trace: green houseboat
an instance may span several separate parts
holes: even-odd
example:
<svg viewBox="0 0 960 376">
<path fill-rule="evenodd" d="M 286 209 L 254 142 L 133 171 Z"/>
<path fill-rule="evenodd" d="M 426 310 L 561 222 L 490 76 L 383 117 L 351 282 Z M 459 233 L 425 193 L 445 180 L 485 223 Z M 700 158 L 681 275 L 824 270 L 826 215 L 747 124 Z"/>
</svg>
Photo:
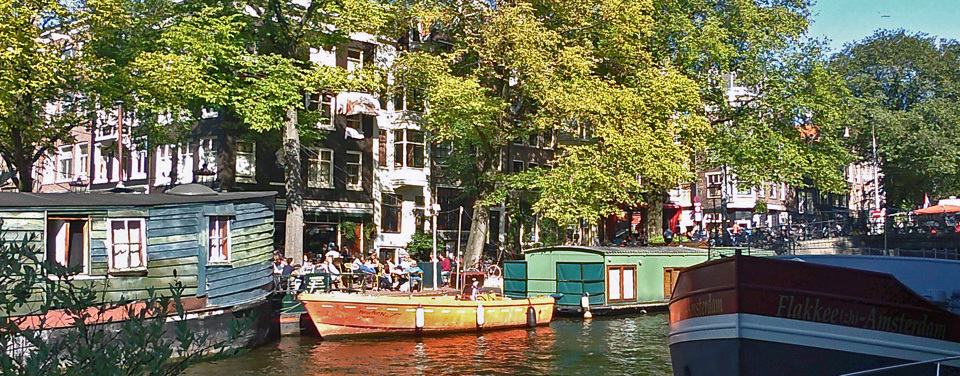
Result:
<svg viewBox="0 0 960 376">
<path fill-rule="evenodd" d="M 632 311 L 655 308 L 665 308 L 680 270 L 708 260 L 707 249 L 692 247 L 603 247 L 557 246 L 531 249 L 524 252 L 524 261 L 507 261 L 504 266 L 504 294 L 513 297 L 526 297 L 558 293 L 562 294 L 555 307 L 562 313 L 582 312 L 582 298 L 587 295 L 591 312 L 600 314 Z"/>
<path fill-rule="evenodd" d="M 158 295 L 171 294 L 170 286 L 178 281 L 185 288 L 181 297 L 189 327 L 213 340 L 230 339 L 234 347 L 260 344 L 279 335 L 278 313 L 268 298 L 273 287 L 272 264 L 274 221 L 274 192 L 216 192 L 205 186 L 191 184 L 172 188 L 165 193 L 149 194 L 117 193 L 22 193 L 0 192 L 0 236 L 7 242 L 27 242 L 38 254 L 38 258 L 72 268 L 74 281 L 91 284 L 102 293 L 102 303 L 144 300 L 152 290 Z M 227 337 L 231 322 L 240 318 L 249 318 L 239 338 Z M 2 312 L 0 316 L 30 318 L 34 313 L 28 305 L 20 312 Z M 56 330 L 52 320 L 39 328 Z"/>
</svg>

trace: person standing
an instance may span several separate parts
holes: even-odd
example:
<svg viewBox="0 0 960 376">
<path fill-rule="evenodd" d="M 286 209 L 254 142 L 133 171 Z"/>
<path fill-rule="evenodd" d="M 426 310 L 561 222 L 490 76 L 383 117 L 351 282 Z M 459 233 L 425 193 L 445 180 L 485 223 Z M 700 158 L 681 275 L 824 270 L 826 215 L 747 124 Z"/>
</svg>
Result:
<svg viewBox="0 0 960 376">
<path fill-rule="evenodd" d="M 441 257 L 441 268 L 442 286 L 449 286 L 449 279 L 452 269 L 452 264 L 450 258 L 446 254 Z"/>
</svg>

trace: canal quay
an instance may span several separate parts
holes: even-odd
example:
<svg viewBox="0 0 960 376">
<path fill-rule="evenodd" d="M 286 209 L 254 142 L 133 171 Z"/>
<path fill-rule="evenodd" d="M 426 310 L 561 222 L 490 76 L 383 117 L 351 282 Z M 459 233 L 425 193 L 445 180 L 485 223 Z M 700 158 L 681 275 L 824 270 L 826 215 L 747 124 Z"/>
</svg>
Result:
<svg viewBox="0 0 960 376">
<path fill-rule="evenodd" d="M 326 341 L 311 336 L 284 336 L 277 342 L 260 347 L 237 357 L 195 365 L 186 372 L 187 376 L 229 376 L 268 375 L 275 376 L 421 374 L 431 375 L 508 374 L 516 375 L 577 374 L 625 374 L 659 376 L 672 375 L 667 340 L 669 314 L 664 312 L 629 316 L 599 317 L 589 320 L 574 318 L 557 318 L 548 326 L 493 331 L 481 333 L 463 333 L 417 338 L 412 337 L 366 338 Z"/>
</svg>

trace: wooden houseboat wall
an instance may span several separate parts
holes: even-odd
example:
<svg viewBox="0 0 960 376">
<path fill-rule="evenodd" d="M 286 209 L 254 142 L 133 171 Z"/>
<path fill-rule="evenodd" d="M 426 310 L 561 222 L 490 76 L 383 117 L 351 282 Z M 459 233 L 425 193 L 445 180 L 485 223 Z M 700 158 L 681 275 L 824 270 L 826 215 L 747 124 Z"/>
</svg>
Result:
<svg viewBox="0 0 960 376">
<path fill-rule="evenodd" d="M 260 317 L 256 325 L 271 325 L 268 295 L 272 288 L 273 218 L 274 192 L 247 192 L 217 193 L 203 186 L 187 185 L 173 188 L 173 193 L 186 191 L 188 195 L 111 193 L 0 193 L 0 236 L 7 241 L 30 239 L 30 244 L 43 259 L 82 265 L 82 272 L 76 275 L 75 280 L 90 284 L 103 292 L 103 302 L 147 298 L 151 288 L 159 295 L 170 295 L 170 286 L 177 281 L 182 282 L 184 307 L 196 317 L 232 311 L 233 315 L 242 315 L 238 310 L 255 310 Z M 109 257 L 111 242 L 122 243 L 123 239 L 113 240 L 108 228 L 112 224 L 117 232 L 142 237 L 140 242 L 130 242 L 134 248 L 139 243 L 144 245 L 145 263 L 138 257 Z M 211 259 L 211 222 L 220 234 L 226 234 L 227 258 Z M 258 333 L 270 333 L 271 328 L 254 328 Z M 22 315 L 28 312 L 10 312 L 9 315 Z M 200 195 L 191 195 L 199 189 Z"/>
<path fill-rule="evenodd" d="M 706 261 L 708 255 L 705 249 L 689 247 L 633 247 L 629 248 L 607 247 L 559 246 L 533 249 L 524 252 L 524 261 L 507 262 L 504 268 L 504 294 L 514 297 L 525 297 L 560 293 L 564 295 L 557 301 L 557 309 L 563 311 L 578 311 L 581 307 L 581 298 L 588 292 L 591 310 L 609 311 L 666 307 L 677 275 L 681 269 Z"/>
</svg>

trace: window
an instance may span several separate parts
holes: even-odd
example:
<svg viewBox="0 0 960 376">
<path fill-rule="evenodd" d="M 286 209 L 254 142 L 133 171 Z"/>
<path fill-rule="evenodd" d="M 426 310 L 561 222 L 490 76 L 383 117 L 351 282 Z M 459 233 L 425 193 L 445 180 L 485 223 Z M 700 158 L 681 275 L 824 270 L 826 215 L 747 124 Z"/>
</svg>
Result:
<svg viewBox="0 0 960 376">
<path fill-rule="evenodd" d="M 137 270 L 146 268 L 145 235 L 145 221 L 142 219 L 110 219 L 108 228 L 109 228 L 107 243 L 109 264 L 111 271 Z"/>
<path fill-rule="evenodd" d="M 178 170 L 177 173 L 178 181 L 174 183 L 188 182 L 193 182 L 194 151 L 192 143 L 188 142 L 180 145 L 177 151 L 178 160 L 177 165 Z"/>
<path fill-rule="evenodd" d="M 743 197 L 748 197 L 752 195 L 752 188 L 749 182 L 743 181 L 738 181 L 736 188 L 737 195 Z"/>
<path fill-rule="evenodd" d="M 73 179 L 74 175 L 73 145 L 69 146 L 63 146 L 59 148 L 57 171 L 57 181 L 68 181 Z"/>
<path fill-rule="evenodd" d="M 364 53 L 363 50 L 356 48 L 348 48 L 346 56 L 346 70 L 352 72 L 363 68 Z"/>
<path fill-rule="evenodd" d="M 333 112 L 334 96 L 329 94 L 310 94 L 307 111 L 318 111 L 320 115 L 320 119 L 317 123 L 317 127 L 322 129 L 333 130 L 334 128 L 334 119 Z"/>
<path fill-rule="evenodd" d="M 218 168 L 217 159 L 218 152 L 215 138 L 203 138 L 200 142 L 197 154 L 199 158 L 199 169 L 204 172 L 209 174 L 207 179 L 216 180 L 216 176 Z"/>
<path fill-rule="evenodd" d="M 779 184 L 775 183 L 770 183 L 769 188 L 769 198 L 774 199 L 778 199 L 779 197 Z"/>
<path fill-rule="evenodd" d="M 516 160 L 512 162 L 512 172 L 520 172 L 524 171 L 525 167 L 524 161 L 520 161 Z"/>
<path fill-rule="evenodd" d="M 396 131 L 394 149 L 395 167 L 407 167 L 420 168 L 424 167 L 424 159 L 425 155 L 424 142 L 425 138 L 423 132 L 414 130 L 403 129 Z"/>
<path fill-rule="evenodd" d="M 255 153 L 256 145 L 255 141 L 243 140 L 238 140 L 236 143 L 236 181 L 244 183 L 255 183 L 256 167 L 256 155 Z"/>
<path fill-rule="evenodd" d="M 77 175 L 81 177 L 88 178 L 89 171 L 89 149 L 87 143 L 82 143 L 77 145 L 77 153 L 76 157 L 77 161 Z"/>
<path fill-rule="evenodd" d="M 543 138 L 542 147 L 545 148 L 549 149 L 554 147 L 553 142 L 554 142 L 553 131 L 549 130 L 547 130 L 542 134 Z"/>
<path fill-rule="evenodd" d="M 401 216 L 402 200 L 398 195 L 382 193 L 381 226 L 383 233 L 399 233 L 401 230 Z"/>
<path fill-rule="evenodd" d="M 378 153 L 377 157 L 378 161 L 378 166 L 382 167 L 386 167 L 388 163 L 387 162 L 387 131 L 383 130 L 378 130 L 378 145 L 377 149 Z"/>
<path fill-rule="evenodd" d="M 208 261 L 211 263 L 229 263 L 231 254 L 230 229 L 230 217 L 222 216 L 213 216 L 209 218 L 208 241 L 208 248 L 209 252 Z"/>
<path fill-rule="evenodd" d="M 356 190 L 362 190 L 362 156 L 361 152 L 353 151 L 346 151 L 346 157 L 345 168 L 347 176 L 347 189 Z"/>
<path fill-rule="evenodd" d="M 720 198 L 722 194 L 722 173 L 710 173 L 706 175 L 707 193 L 708 198 Z"/>
<path fill-rule="evenodd" d="M 407 89 L 399 86 L 394 97 L 394 107 L 395 111 L 411 111 L 422 112 L 425 107 L 425 99 L 424 90 L 416 88 L 412 89 Z"/>
<path fill-rule="evenodd" d="M 608 266 L 607 269 L 608 302 L 625 301 L 636 301 L 636 286 L 635 282 L 636 274 L 636 266 L 630 266 L 623 265 L 621 266 Z"/>
<path fill-rule="evenodd" d="M 308 178 L 308 187 L 313 188 L 333 188 L 333 149 L 322 148 L 317 150 L 317 155 L 309 157 Z"/>
<path fill-rule="evenodd" d="M 129 157 L 131 161 L 129 164 L 131 173 L 127 176 L 131 179 L 143 179 L 147 178 L 147 150 L 130 150 Z"/>
<path fill-rule="evenodd" d="M 664 274 L 663 275 L 664 299 L 671 299 L 673 289 L 675 285 L 680 272 L 684 268 L 676 267 L 663 267 Z"/>
<path fill-rule="evenodd" d="M 52 263 L 56 263 L 68 268 L 71 274 L 82 274 L 87 273 L 87 240 L 88 218 L 62 218 L 50 217 L 47 221 L 46 260 Z"/>
</svg>

